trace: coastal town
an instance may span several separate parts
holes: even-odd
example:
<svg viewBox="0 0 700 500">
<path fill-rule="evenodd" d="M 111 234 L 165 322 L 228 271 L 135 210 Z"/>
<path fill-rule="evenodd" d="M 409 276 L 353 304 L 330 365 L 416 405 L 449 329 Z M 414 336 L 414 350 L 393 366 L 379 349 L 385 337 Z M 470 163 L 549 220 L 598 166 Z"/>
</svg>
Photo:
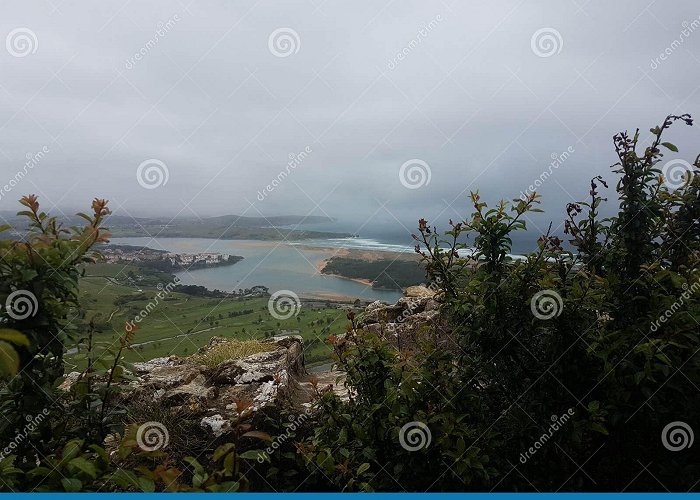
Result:
<svg viewBox="0 0 700 500">
<path fill-rule="evenodd" d="M 117 263 L 122 264 L 135 262 L 164 271 L 172 271 L 180 269 L 196 269 L 232 265 L 243 259 L 243 257 L 217 253 L 203 252 L 191 254 L 171 252 L 136 246 L 111 244 L 105 246 L 102 250 L 103 263 Z"/>
</svg>

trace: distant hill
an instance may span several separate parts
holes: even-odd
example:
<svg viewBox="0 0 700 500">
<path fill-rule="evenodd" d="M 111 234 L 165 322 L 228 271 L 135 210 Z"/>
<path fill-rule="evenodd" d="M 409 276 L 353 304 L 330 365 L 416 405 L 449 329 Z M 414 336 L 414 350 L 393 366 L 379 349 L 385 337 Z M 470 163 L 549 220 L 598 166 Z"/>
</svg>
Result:
<svg viewBox="0 0 700 500">
<path fill-rule="evenodd" d="M 332 238 L 352 236 L 348 233 L 341 233 L 302 229 L 305 224 L 315 225 L 335 222 L 333 218 L 321 216 L 308 216 L 288 215 L 265 217 L 251 217 L 232 215 L 202 218 L 188 217 L 179 217 L 173 220 L 166 217 L 151 218 L 147 217 L 131 217 L 119 215 L 111 215 L 106 222 L 113 237 L 191 237 L 227 239 L 279 240 L 284 239 L 295 240 Z M 26 230 L 26 220 L 6 211 L 1 222 L 12 225 L 19 231 Z M 61 221 L 65 226 L 80 225 L 85 221 L 76 216 L 62 217 Z M 17 237 L 9 232 L 0 233 L 0 238 Z"/>
<path fill-rule="evenodd" d="M 323 216 L 307 216 L 287 215 L 267 217 L 251 217 L 232 215 L 226 215 L 222 216 L 204 218 L 205 223 L 220 224 L 223 226 L 234 225 L 237 227 L 278 227 L 296 225 L 330 223 L 335 222 L 335 219 Z"/>
</svg>

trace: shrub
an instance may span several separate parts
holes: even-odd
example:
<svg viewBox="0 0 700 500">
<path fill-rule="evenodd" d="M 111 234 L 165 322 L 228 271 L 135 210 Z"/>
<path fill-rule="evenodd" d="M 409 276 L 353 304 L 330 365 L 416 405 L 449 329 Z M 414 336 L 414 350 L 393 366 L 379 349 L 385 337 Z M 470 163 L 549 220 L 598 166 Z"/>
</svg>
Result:
<svg viewBox="0 0 700 500">
<path fill-rule="evenodd" d="M 665 150 L 678 151 L 661 137 L 677 120 L 692 125 L 689 115 L 669 116 L 661 126 L 651 129 L 652 143 L 641 149 L 638 131 L 615 135 L 618 214 L 605 220 L 598 213 L 605 200 L 599 192 L 608 185 L 600 176 L 591 180 L 590 200 L 567 205 L 566 242 L 549 231 L 539 239 L 539 251 L 519 260 L 510 256 L 512 233 L 526 229 L 527 214 L 538 211 L 538 194 L 489 207 L 476 192 L 470 195 L 474 213 L 442 234 L 421 218 L 416 250 L 423 258 L 431 281 L 444 292 L 443 314 L 448 317 L 459 348 L 454 353 L 434 350 L 428 341 L 411 351 L 396 352 L 382 339 L 353 327 L 345 337 L 333 339 L 339 362 L 347 371 L 351 399 L 346 404 L 329 394 L 322 397 L 320 425 L 304 450 L 311 471 L 329 486 L 368 490 L 579 490 L 602 491 L 671 489 L 677 491 L 696 488 L 700 466 L 691 449 L 671 452 L 665 426 L 700 422 L 696 391 L 700 384 L 698 321 L 700 317 L 700 224 L 700 156 L 694 160 L 682 182 L 668 183 L 659 167 Z M 431 439 L 431 444 L 409 452 L 405 444 L 411 424 Z"/>
</svg>

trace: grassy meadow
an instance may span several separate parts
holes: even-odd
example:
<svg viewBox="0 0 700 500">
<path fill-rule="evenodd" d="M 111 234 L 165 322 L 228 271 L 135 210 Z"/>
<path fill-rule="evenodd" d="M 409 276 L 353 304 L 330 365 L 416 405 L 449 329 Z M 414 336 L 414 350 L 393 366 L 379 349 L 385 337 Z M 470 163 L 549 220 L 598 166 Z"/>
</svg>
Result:
<svg viewBox="0 0 700 500">
<path fill-rule="evenodd" d="M 133 348 L 124 354 L 127 361 L 134 362 L 170 355 L 190 355 L 209 342 L 212 335 L 242 340 L 261 339 L 278 334 L 299 334 L 304 338 L 306 367 L 330 362 L 331 351 L 325 340 L 329 334 L 343 332 L 347 322 L 345 304 L 303 300 L 298 314 L 286 320 L 278 320 L 268 312 L 268 297 L 247 297 L 215 298 L 195 296 L 174 292 L 165 294 L 165 299 L 154 300 L 159 291 L 173 279 L 170 275 L 139 266 L 101 263 L 85 266 L 85 274 L 80 281 L 80 299 L 83 311 L 75 320 L 86 325 L 92 320 L 96 327 L 96 341 L 113 342 L 115 347 L 127 321 L 132 321 L 150 303 L 153 307 L 140 323 L 133 342 Z M 76 354 L 70 351 L 68 357 L 69 370 L 80 365 L 80 361 L 70 361 Z"/>
</svg>

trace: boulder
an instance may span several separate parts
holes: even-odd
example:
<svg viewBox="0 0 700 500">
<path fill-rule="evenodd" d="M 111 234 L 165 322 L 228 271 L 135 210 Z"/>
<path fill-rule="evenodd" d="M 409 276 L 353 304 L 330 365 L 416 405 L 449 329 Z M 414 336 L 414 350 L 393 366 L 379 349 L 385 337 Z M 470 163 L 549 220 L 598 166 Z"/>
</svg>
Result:
<svg viewBox="0 0 700 500">
<path fill-rule="evenodd" d="M 428 331 L 433 332 L 436 341 L 441 345 L 455 345 L 451 335 L 440 315 L 442 294 L 424 286 L 413 286 L 406 289 L 403 297 L 394 304 L 387 304 L 377 301 L 369 305 L 364 312 L 359 316 L 357 324 L 361 329 L 374 333 L 399 349 L 410 349 L 422 333 Z"/>
<path fill-rule="evenodd" d="M 220 414 L 215 414 L 211 416 L 203 417 L 200 423 L 200 426 L 210 431 L 215 437 L 219 437 L 225 434 L 231 430 L 231 421 L 223 418 Z"/>
<path fill-rule="evenodd" d="M 400 316 L 404 309 L 403 305 L 400 304 L 388 305 L 380 301 L 375 301 L 366 308 L 360 319 L 362 323 L 367 324 L 385 322 L 393 322 Z"/>
<path fill-rule="evenodd" d="M 422 297 L 431 298 L 436 295 L 436 291 L 432 290 L 433 289 L 421 285 L 416 286 L 410 286 L 405 289 L 404 295 L 409 298 L 424 298 Z"/>
</svg>

